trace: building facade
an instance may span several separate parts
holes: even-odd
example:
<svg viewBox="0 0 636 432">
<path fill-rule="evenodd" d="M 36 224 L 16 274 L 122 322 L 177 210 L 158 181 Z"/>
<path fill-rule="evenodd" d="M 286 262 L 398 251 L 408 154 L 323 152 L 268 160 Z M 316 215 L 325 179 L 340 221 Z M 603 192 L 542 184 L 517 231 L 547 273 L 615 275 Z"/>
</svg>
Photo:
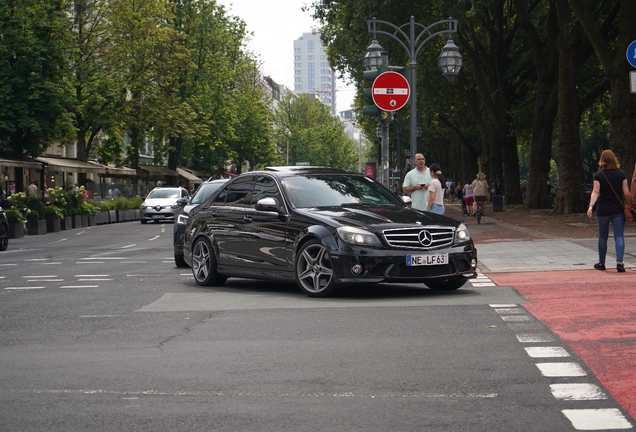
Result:
<svg viewBox="0 0 636 432">
<path fill-rule="evenodd" d="M 304 34 L 293 42 L 294 52 L 294 93 L 299 94 L 313 94 L 323 103 L 329 107 L 332 115 L 336 115 L 336 81 L 335 72 L 329 65 L 325 51 L 320 39 L 320 35 L 309 32 Z"/>
</svg>

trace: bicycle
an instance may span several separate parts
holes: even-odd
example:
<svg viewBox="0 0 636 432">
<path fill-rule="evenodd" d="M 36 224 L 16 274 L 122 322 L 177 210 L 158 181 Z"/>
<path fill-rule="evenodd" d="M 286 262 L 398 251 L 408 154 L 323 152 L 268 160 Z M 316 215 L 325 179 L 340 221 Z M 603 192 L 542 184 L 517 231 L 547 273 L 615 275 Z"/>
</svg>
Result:
<svg viewBox="0 0 636 432">
<path fill-rule="evenodd" d="M 477 205 L 476 213 L 477 223 L 479 224 L 481 223 L 481 219 L 484 214 L 483 213 L 483 202 L 488 198 L 485 196 L 475 196 L 474 199 Z"/>
</svg>

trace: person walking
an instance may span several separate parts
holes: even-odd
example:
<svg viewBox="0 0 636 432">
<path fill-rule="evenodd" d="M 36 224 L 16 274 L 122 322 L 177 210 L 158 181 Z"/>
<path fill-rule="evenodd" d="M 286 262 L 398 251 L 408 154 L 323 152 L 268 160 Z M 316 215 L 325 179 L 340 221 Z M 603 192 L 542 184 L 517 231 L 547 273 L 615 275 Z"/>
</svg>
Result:
<svg viewBox="0 0 636 432">
<path fill-rule="evenodd" d="M 624 239 L 624 228 L 625 222 L 623 201 L 620 196 L 621 191 L 623 196 L 628 202 L 631 198 L 626 175 L 624 171 L 620 170 L 620 165 L 614 153 L 610 150 L 604 150 L 601 154 L 598 164 L 602 169 L 594 174 L 593 187 L 587 212 L 588 219 L 592 217 L 593 209 L 596 205 L 596 216 L 598 228 L 598 244 L 599 262 L 593 266 L 598 270 L 607 270 L 605 265 L 610 222 L 613 230 L 616 254 L 616 267 L 618 272 L 625 272 L 623 260 L 625 246 Z"/>
<path fill-rule="evenodd" d="M 425 158 L 423 154 L 419 153 L 415 154 L 414 162 L 415 168 L 406 174 L 403 184 L 403 192 L 411 195 L 412 203 L 412 207 L 421 210 L 427 210 L 427 203 L 428 195 L 427 191 L 428 185 L 432 179 L 430 171 L 425 164 Z"/>
<path fill-rule="evenodd" d="M 632 208 L 636 210 L 636 165 L 635 163 L 634 170 L 631 182 L 632 204 Z"/>
<path fill-rule="evenodd" d="M 35 183 L 35 181 L 31 181 L 28 187 L 27 188 L 27 195 L 32 195 L 37 193 L 37 186 Z"/>
<path fill-rule="evenodd" d="M 473 214 L 476 214 L 477 208 L 477 201 L 481 201 L 484 203 L 487 201 L 490 194 L 488 185 L 485 174 L 481 172 L 477 173 L 476 178 L 472 183 L 472 191 L 474 199 L 473 210 Z M 483 203 L 482 205 L 482 215 L 484 215 L 483 209 Z"/>
<path fill-rule="evenodd" d="M 445 211 L 444 200 L 444 189 L 442 185 L 444 181 L 440 165 L 434 162 L 429 168 L 432 179 L 429 184 L 428 188 L 427 207 L 426 211 L 432 212 L 443 216 Z"/>
<path fill-rule="evenodd" d="M 463 189 L 463 193 L 466 210 L 468 216 L 472 216 L 476 213 L 473 212 L 473 188 L 472 183 L 466 182 Z"/>
</svg>

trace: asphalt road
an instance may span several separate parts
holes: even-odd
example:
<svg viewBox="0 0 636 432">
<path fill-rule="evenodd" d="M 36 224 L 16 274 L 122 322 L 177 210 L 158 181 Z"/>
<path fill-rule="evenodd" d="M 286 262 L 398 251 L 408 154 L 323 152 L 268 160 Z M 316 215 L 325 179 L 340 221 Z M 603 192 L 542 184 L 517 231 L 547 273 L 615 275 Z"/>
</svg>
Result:
<svg viewBox="0 0 636 432">
<path fill-rule="evenodd" d="M 0 254 L 0 429 L 8 431 L 191 431 L 208 430 L 231 431 L 511 431 L 568 431 L 576 429 L 561 410 L 618 407 L 610 396 L 594 401 L 556 399 L 553 388 L 554 380 L 543 375 L 519 337 L 519 332 L 532 330 L 549 338 L 555 335 L 519 305 L 527 301 L 510 287 L 493 286 L 487 278 L 478 280 L 453 293 L 436 293 L 417 285 L 381 285 L 347 290 L 334 299 L 310 299 L 293 286 L 231 278 L 224 287 L 206 288 L 196 285 L 188 269 L 175 268 L 172 256 L 172 226 L 130 222 L 12 240 L 9 250 Z M 575 379 L 592 387 L 600 384 L 582 365 L 585 376 Z M 578 360 L 573 352 L 567 362 Z"/>
</svg>

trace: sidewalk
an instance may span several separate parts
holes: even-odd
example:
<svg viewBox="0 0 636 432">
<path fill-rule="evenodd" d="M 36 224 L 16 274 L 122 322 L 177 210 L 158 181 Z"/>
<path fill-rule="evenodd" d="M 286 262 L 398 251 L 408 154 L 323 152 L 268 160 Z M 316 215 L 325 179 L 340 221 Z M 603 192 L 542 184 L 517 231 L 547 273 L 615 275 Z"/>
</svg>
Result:
<svg viewBox="0 0 636 432">
<path fill-rule="evenodd" d="M 576 217 L 566 218 L 555 216 L 530 214 L 526 211 L 512 208 L 500 213 L 493 213 L 491 207 L 486 207 L 486 214 L 479 225 L 474 217 L 464 217 L 477 248 L 479 269 L 484 273 L 531 272 L 574 270 L 590 270 L 598 261 L 596 228 L 595 219 L 580 222 Z M 626 247 L 624 261 L 626 269 L 636 270 L 636 224 L 629 224 L 625 231 L 625 239 Z M 614 241 L 610 233 L 606 263 L 608 271 L 615 271 Z M 446 216 L 459 219 L 461 211 L 460 206 L 452 204 L 446 206 Z M 530 221 L 536 225 L 547 227 L 542 231 L 520 226 L 531 216 L 541 223 Z M 517 225 L 500 220 L 504 218 L 513 221 L 517 221 Z M 580 226 L 580 235 L 576 235 Z M 518 211 L 517 215 L 511 214 Z"/>
</svg>

